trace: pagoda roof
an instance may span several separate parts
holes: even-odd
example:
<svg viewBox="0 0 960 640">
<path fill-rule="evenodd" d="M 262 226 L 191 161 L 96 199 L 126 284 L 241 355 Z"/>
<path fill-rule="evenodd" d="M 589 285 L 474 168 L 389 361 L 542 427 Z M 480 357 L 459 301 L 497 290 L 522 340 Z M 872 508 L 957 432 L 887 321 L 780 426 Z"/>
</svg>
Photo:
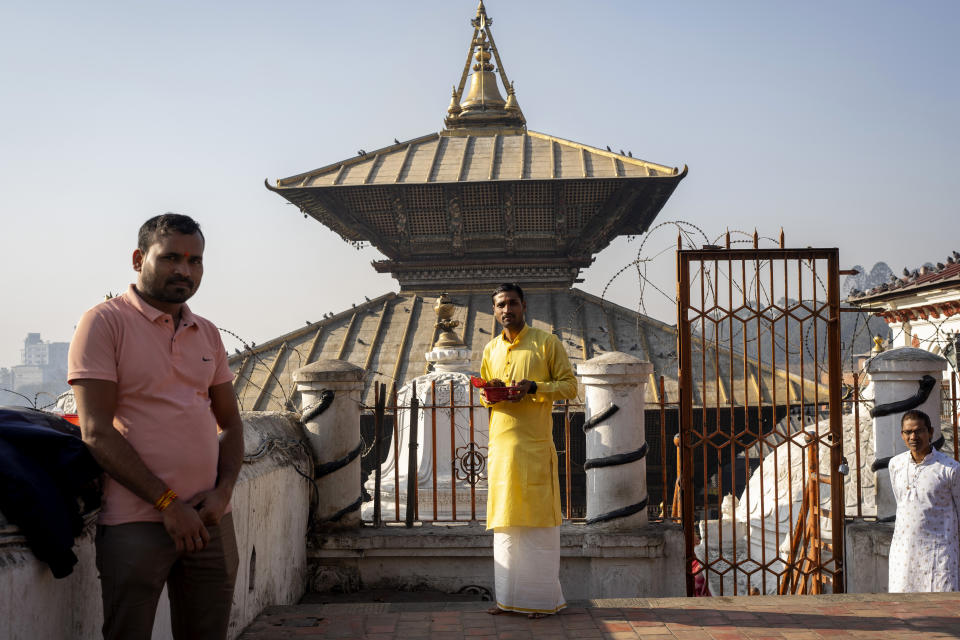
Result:
<svg viewBox="0 0 960 640">
<path fill-rule="evenodd" d="M 404 291 L 437 291 L 472 286 L 485 289 L 495 282 L 519 281 L 540 286 L 567 287 L 577 281 L 578 272 L 617 236 L 644 234 L 688 171 L 635 158 L 631 154 L 593 147 L 528 129 L 513 84 L 507 77 L 482 0 L 471 23 L 473 31 L 459 84 L 454 86 L 443 131 L 389 145 L 265 185 L 351 243 L 369 242 L 388 258 L 374 263 L 376 270 L 393 274 Z"/>
<path fill-rule="evenodd" d="M 315 170 L 278 180 L 271 190 L 283 193 L 290 189 L 350 186 L 380 186 L 513 181 L 665 178 L 677 183 L 687 171 L 650 162 L 533 131 L 475 129 L 460 129 L 430 134 L 337 162 Z"/>
<path fill-rule="evenodd" d="M 687 172 L 533 131 L 465 128 L 436 133 L 393 145 L 266 185 L 350 242 L 369 242 L 390 259 L 373 265 L 396 276 L 404 289 L 430 290 L 447 287 L 464 274 L 479 285 L 512 280 L 535 281 L 545 285 L 570 286 L 582 268 L 617 236 L 641 234 L 647 230 Z M 541 267 L 548 262 L 554 267 L 548 276 Z M 440 267 L 452 259 L 454 271 Z M 436 278 L 420 269 L 427 264 Z M 497 270 L 484 267 L 487 262 L 497 265 Z M 507 274 L 505 264 L 515 269 Z"/>
</svg>

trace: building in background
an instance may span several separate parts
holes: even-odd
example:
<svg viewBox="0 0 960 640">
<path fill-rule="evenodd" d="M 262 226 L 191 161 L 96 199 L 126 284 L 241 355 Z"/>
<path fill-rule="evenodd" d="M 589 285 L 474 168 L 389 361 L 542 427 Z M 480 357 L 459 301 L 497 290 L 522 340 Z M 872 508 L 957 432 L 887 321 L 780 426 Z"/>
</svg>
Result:
<svg viewBox="0 0 960 640">
<path fill-rule="evenodd" d="M 902 276 L 890 275 L 888 281 L 865 291 L 852 290 L 847 300 L 851 304 L 882 317 L 891 329 L 890 347 L 911 347 L 920 348 L 945 357 L 956 371 L 957 365 L 957 344 L 960 339 L 960 253 L 955 251 L 943 261 L 927 265 L 914 270 L 904 269 Z"/>
<path fill-rule="evenodd" d="M 0 369 L 0 404 L 47 406 L 54 402 L 59 394 L 68 389 L 66 381 L 67 358 L 69 342 L 52 342 L 42 340 L 40 333 L 27 333 L 21 353 L 21 363 L 8 369 Z"/>
</svg>

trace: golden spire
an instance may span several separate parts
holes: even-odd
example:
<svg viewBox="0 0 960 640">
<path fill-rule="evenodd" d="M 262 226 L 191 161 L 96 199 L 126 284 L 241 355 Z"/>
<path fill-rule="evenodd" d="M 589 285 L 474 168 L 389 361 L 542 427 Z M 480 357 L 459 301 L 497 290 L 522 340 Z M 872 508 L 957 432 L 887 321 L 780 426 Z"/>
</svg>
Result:
<svg viewBox="0 0 960 640">
<path fill-rule="evenodd" d="M 488 17 L 482 0 L 480 0 L 475 18 L 470 21 L 474 29 L 459 86 L 455 87 L 445 123 L 448 129 L 472 127 L 525 128 L 525 119 L 517 101 L 512 83 L 508 80 L 491 31 L 492 20 Z M 470 87 L 465 97 L 464 92 L 467 77 L 474 59 Z M 508 99 L 504 100 L 497 83 L 497 74 L 508 94 Z M 496 61 L 496 66 L 491 62 L 491 58 Z"/>
<path fill-rule="evenodd" d="M 457 94 L 457 88 L 454 86 L 452 90 L 452 95 L 451 102 L 448 108 L 448 113 L 450 117 L 455 117 L 461 112 L 461 108 L 459 102 Z"/>
</svg>

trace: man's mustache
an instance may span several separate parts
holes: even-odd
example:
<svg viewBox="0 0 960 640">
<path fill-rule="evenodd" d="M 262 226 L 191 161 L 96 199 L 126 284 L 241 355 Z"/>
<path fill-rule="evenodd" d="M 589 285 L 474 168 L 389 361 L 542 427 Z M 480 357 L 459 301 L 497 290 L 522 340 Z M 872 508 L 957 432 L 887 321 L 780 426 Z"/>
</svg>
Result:
<svg viewBox="0 0 960 640">
<path fill-rule="evenodd" d="M 167 285 L 178 285 L 183 284 L 188 286 L 193 289 L 194 283 L 192 280 L 184 278 L 172 278 L 167 280 Z"/>
</svg>

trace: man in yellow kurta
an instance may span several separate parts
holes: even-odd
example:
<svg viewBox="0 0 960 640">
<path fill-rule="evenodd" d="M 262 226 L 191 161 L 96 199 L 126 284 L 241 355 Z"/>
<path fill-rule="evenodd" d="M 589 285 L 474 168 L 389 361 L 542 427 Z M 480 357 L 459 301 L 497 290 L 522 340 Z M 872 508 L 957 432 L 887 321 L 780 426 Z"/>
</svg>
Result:
<svg viewBox="0 0 960 640">
<path fill-rule="evenodd" d="M 559 583 L 560 537 L 561 515 L 557 455 L 552 436 L 552 405 L 555 400 L 575 398 L 578 384 L 563 347 L 556 335 L 525 325 L 526 306 L 521 288 L 515 284 L 502 284 L 493 293 L 493 312 L 504 331 L 485 346 L 480 375 L 494 385 L 505 384 L 518 387 L 516 396 L 509 401 L 489 402 L 484 392 L 483 402 L 491 408 L 489 435 L 487 529 L 494 529 L 495 582 L 497 606 L 489 611 L 493 614 L 512 611 L 539 617 L 554 613 L 566 606 Z"/>
</svg>

